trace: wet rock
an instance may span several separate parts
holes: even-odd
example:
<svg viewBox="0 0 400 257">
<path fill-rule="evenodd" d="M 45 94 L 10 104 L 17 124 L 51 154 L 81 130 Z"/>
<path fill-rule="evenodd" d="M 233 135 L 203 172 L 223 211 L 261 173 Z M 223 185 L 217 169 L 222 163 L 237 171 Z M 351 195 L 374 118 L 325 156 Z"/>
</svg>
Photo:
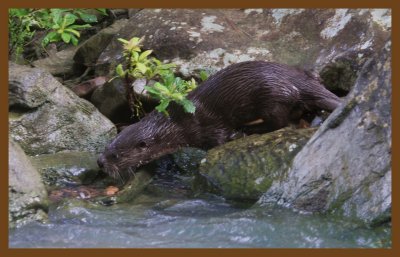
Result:
<svg viewBox="0 0 400 257">
<path fill-rule="evenodd" d="M 389 40 L 381 51 L 376 54 L 374 58 L 369 60 L 363 68 L 352 92 L 348 95 L 344 104 L 333 112 L 318 131 L 297 155 L 287 176 L 283 181 L 275 182 L 261 199 L 259 203 L 266 203 L 277 202 L 285 206 L 300 210 L 314 212 L 333 212 L 363 220 L 371 224 L 390 220 L 391 214 L 391 55 L 391 44 Z"/>
<path fill-rule="evenodd" d="M 29 159 L 19 145 L 9 138 L 9 224 L 10 228 L 13 228 L 21 226 L 33 221 L 46 222 L 47 220 L 47 216 L 48 202 L 47 193 L 37 170 L 32 165 Z"/>
<path fill-rule="evenodd" d="M 50 74 L 40 69 L 27 67 L 9 63 L 9 131 L 13 139 L 18 142 L 28 155 L 32 155 L 53 153 L 63 151 L 101 151 L 108 142 L 116 136 L 116 127 L 107 119 L 90 103 L 85 100 L 80 98 L 53 78 Z"/>
<path fill-rule="evenodd" d="M 99 168 L 96 161 L 98 157 L 97 153 L 87 152 L 61 152 L 59 153 L 34 156 L 30 158 L 33 164 L 40 172 L 45 185 L 49 187 L 58 186 L 71 186 L 92 183 L 98 174 Z"/>
<path fill-rule="evenodd" d="M 201 160 L 205 157 L 206 153 L 207 152 L 201 149 L 189 147 L 185 147 L 181 149 L 173 154 L 172 154 L 174 162 L 184 174 L 194 174 L 198 171 L 200 164 Z"/>
<path fill-rule="evenodd" d="M 46 58 L 37 60 L 33 62 L 33 66 L 39 68 L 43 69 L 47 71 L 54 76 L 60 77 L 64 79 L 71 77 L 74 73 L 73 66 L 74 64 L 73 57 L 77 51 L 77 47 L 71 47 L 64 50 L 55 53 Z"/>
<path fill-rule="evenodd" d="M 122 190 L 117 193 L 113 198 L 115 197 L 117 203 L 131 202 L 133 200 L 141 194 L 146 187 L 152 180 L 153 175 L 151 171 L 151 169 L 147 169 L 145 166 L 136 171 L 135 176 L 130 179 L 124 186 Z"/>
<path fill-rule="evenodd" d="M 206 190 L 214 192 L 219 192 L 225 197 L 229 199 L 256 201 L 266 191 L 267 191 L 274 181 L 282 181 L 286 176 L 288 170 L 293 158 L 297 153 L 313 134 L 316 130 L 315 128 L 294 130 L 289 128 L 285 128 L 274 132 L 261 135 L 253 135 L 229 142 L 225 144 L 209 150 L 205 158 L 201 161 L 200 170 L 194 182 L 194 191 Z"/>
</svg>

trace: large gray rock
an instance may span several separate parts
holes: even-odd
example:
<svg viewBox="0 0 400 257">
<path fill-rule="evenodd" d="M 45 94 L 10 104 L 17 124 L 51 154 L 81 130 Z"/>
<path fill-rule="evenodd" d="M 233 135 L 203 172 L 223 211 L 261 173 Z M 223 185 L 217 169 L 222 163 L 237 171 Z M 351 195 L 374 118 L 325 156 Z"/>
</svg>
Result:
<svg viewBox="0 0 400 257">
<path fill-rule="evenodd" d="M 105 144 L 109 142 L 116 134 L 116 127 L 107 119 L 90 103 L 85 100 L 80 98 L 53 78 L 50 74 L 40 69 L 9 63 L 9 104 L 10 108 L 9 121 L 9 130 L 12 138 L 21 145 L 21 146 L 28 155 L 33 155 L 60 152 L 66 150 L 91 151 L 99 151 L 103 149 Z"/>
<path fill-rule="evenodd" d="M 339 72 L 330 72 L 330 70 L 342 69 L 343 62 L 352 69 L 343 70 L 349 72 L 356 72 L 373 52 L 382 47 L 391 30 L 391 11 L 387 9 L 236 9 L 143 9 L 130 17 L 129 22 L 104 50 L 97 61 L 96 73 L 100 75 L 107 75 L 114 72 L 114 67 L 123 60 L 121 43 L 116 40 L 117 36 L 128 39 L 135 37 L 145 37 L 144 49 L 154 49 L 154 53 L 159 59 L 173 61 L 179 65 L 179 72 L 186 76 L 192 76 L 203 69 L 213 72 L 234 63 L 249 60 L 262 60 L 273 61 L 302 67 L 308 69 L 313 69 L 318 72 L 328 65 L 328 70 L 324 70 L 325 80 L 334 82 Z M 355 76 L 348 74 L 350 78 Z"/>
<path fill-rule="evenodd" d="M 29 159 L 19 145 L 9 138 L 9 224 L 11 228 L 17 227 L 28 223 L 32 221 L 36 221 L 45 222 L 47 219 L 47 213 L 48 204 L 47 193 L 37 170 L 32 165 Z"/>
<path fill-rule="evenodd" d="M 390 40 L 380 52 L 364 66 L 353 91 L 348 96 L 345 103 L 340 107 L 328 118 L 320 129 L 294 159 L 292 168 L 284 180 L 274 183 L 262 198 L 259 203 L 277 202 L 283 205 L 304 211 L 319 212 L 325 212 L 330 211 L 361 219 L 371 223 L 381 222 L 390 219 L 391 213 L 391 49 Z"/>
</svg>

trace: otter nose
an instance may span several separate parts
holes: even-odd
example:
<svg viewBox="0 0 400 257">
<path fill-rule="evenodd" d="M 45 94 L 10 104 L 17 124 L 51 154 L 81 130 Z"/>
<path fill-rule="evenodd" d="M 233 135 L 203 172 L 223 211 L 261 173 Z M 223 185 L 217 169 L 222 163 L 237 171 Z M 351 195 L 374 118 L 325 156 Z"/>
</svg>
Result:
<svg viewBox="0 0 400 257">
<path fill-rule="evenodd" d="M 97 163 L 100 168 L 103 168 L 104 164 L 104 162 L 102 156 L 101 156 L 97 159 Z"/>
</svg>

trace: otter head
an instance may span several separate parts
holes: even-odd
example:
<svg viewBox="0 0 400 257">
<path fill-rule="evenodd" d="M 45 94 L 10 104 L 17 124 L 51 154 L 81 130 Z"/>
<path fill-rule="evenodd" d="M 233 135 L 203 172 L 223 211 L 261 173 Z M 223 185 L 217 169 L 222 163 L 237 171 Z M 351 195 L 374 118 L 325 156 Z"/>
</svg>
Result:
<svg viewBox="0 0 400 257">
<path fill-rule="evenodd" d="M 174 127 L 168 119 L 159 115 L 149 115 L 137 123 L 133 124 L 122 130 L 112 142 L 106 146 L 104 152 L 99 157 L 97 161 L 98 165 L 108 174 L 113 177 L 122 179 L 126 177 L 126 175 L 133 174 L 136 168 L 160 157 L 165 154 L 173 152 L 179 147 L 179 140 L 175 140 L 174 135 L 179 134 L 174 132 Z"/>
</svg>

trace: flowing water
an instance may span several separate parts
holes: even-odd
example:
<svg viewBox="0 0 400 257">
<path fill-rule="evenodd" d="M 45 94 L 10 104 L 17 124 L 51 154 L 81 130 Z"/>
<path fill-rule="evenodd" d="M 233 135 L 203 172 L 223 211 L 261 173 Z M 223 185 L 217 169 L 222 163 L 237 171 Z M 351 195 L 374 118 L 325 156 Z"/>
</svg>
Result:
<svg viewBox="0 0 400 257">
<path fill-rule="evenodd" d="M 98 247 L 127 248 L 225 248 L 229 247 L 240 248 L 310 248 L 316 248 L 391 247 L 391 230 L 389 226 L 372 229 L 344 219 L 321 215 L 308 215 L 296 213 L 289 210 L 277 208 L 248 208 L 238 207 L 220 198 L 215 197 L 196 199 L 157 199 L 148 197 L 131 204 L 117 204 L 110 206 L 102 206 L 90 204 L 72 205 L 64 204 L 53 206 L 49 212 L 50 223 L 46 224 L 32 224 L 10 231 L 9 244 L 11 248 L 29 247 L 52 248 L 74 247 L 79 248 L 94 248 Z"/>
</svg>

